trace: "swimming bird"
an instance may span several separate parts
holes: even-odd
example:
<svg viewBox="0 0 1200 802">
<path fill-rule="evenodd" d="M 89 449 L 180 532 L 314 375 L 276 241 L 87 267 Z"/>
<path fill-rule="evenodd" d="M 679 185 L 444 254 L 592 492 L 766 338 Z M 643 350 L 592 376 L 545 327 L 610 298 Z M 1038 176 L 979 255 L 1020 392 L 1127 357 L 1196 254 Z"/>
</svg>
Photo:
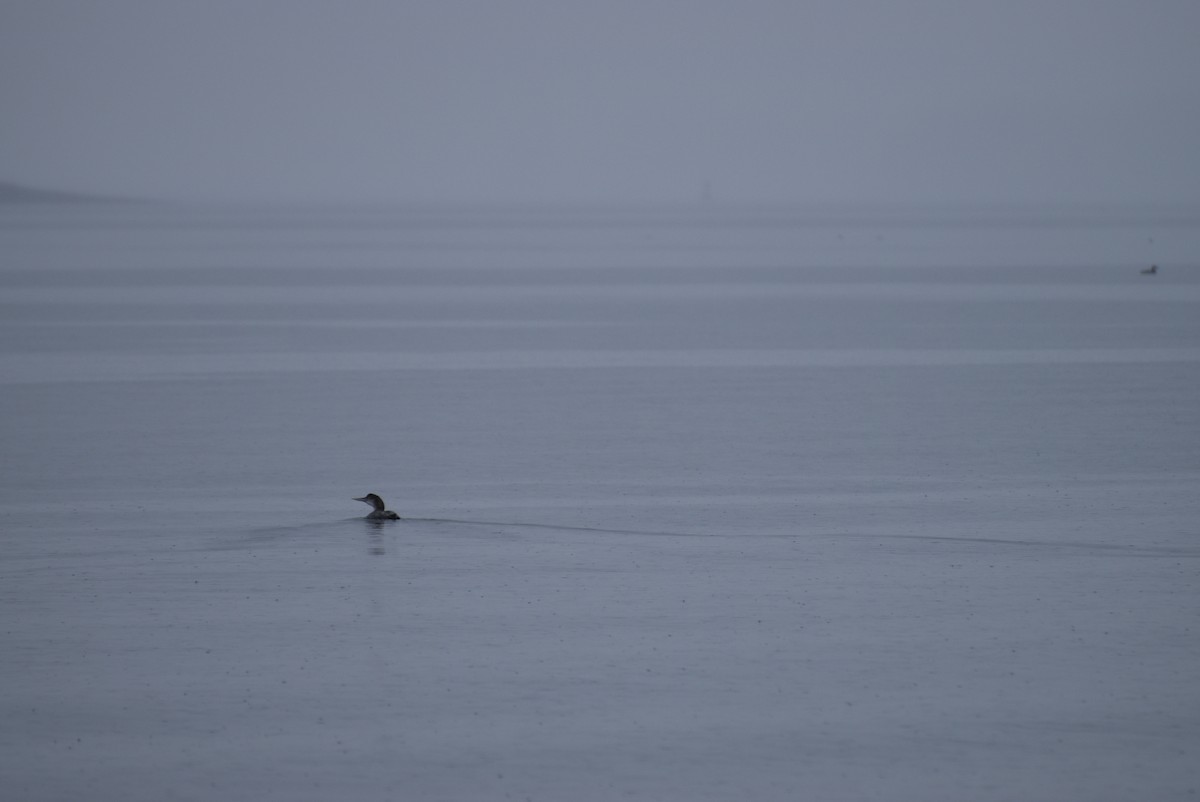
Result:
<svg viewBox="0 0 1200 802">
<path fill-rule="evenodd" d="M 385 504 L 381 497 L 374 493 L 370 493 L 363 497 L 352 499 L 371 505 L 374 510 L 365 517 L 371 520 L 400 520 L 400 516 L 392 511 L 385 509 Z"/>
<path fill-rule="evenodd" d="M 1154 264 L 1149 267 L 1143 269 L 1139 272 L 1144 275 L 1157 275 L 1157 266 L 1158 265 Z"/>
</svg>

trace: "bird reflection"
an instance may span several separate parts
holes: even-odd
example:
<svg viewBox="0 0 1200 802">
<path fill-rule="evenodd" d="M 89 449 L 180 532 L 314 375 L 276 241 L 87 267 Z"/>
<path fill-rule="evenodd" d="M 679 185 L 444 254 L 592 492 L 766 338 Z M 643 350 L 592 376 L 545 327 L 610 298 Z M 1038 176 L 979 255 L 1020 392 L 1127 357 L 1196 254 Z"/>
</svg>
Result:
<svg viewBox="0 0 1200 802">
<path fill-rule="evenodd" d="M 373 556 L 381 556 L 386 554 L 384 535 L 385 522 L 383 520 L 363 519 L 368 531 L 368 553 Z"/>
</svg>

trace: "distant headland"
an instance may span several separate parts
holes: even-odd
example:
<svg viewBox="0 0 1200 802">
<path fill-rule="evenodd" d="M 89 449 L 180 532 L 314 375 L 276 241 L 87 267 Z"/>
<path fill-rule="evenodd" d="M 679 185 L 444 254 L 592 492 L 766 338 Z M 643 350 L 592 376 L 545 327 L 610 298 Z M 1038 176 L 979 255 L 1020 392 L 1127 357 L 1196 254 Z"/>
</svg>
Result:
<svg viewBox="0 0 1200 802">
<path fill-rule="evenodd" d="M 0 204 L 41 203 L 87 203 L 120 202 L 126 199 L 114 197 L 45 189 L 32 187 L 10 182 L 0 181 Z"/>
</svg>

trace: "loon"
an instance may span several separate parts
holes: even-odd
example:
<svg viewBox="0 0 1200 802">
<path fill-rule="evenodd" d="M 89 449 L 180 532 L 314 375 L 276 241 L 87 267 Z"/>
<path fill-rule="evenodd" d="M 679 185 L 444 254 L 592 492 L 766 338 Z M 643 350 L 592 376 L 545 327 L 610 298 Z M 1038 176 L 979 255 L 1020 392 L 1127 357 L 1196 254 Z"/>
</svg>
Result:
<svg viewBox="0 0 1200 802">
<path fill-rule="evenodd" d="M 1139 272 L 1144 275 L 1157 275 L 1157 266 L 1158 265 L 1154 264 L 1149 267 L 1143 269 Z"/>
<path fill-rule="evenodd" d="M 385 509 L 385 504 L 381 497 L 374 493 L 370 493 L 363 497 L 353 499 L 373 506 L 373 511 L 366 516 L 367 519 L 374 520 L 400 520 L 400 516 L 392 511 Z"/>
</svg>

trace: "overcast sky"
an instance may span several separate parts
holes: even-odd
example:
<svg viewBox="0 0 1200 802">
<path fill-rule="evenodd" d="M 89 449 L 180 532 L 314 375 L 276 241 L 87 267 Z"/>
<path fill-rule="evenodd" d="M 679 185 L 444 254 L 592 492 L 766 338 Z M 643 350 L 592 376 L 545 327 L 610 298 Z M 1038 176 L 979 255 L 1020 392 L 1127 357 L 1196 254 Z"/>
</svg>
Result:
<svg viewBox="0 0 1200 802">
<path fill-rule="evenodd" d="M 315 0 L 5 0 L 0 5 L 0 179 L 57 188 L 172 197 L 480 201 L 690 201 L 709 188 L 714 201 L 1200 201 L 1200 3 L 1195 0 L 690 0 L 399 0 L 319 2 Z"/>
</svg>

